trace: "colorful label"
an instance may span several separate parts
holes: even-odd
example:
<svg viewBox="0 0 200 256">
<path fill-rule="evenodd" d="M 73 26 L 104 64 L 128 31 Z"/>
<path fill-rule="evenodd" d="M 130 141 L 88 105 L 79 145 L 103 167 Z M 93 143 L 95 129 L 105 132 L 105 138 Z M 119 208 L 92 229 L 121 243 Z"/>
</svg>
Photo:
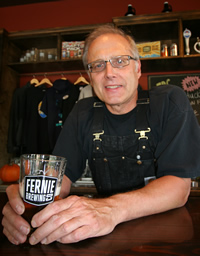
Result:
<svg viewBox="0 0 200 256">
<path fill-rule="evenodd" d="M 56 188 L 57 182 L 57 178 L 53 177 L 45 176 L 25 176 L 24 181 L 24 201 L 28 203 L 33 205 L 40 206 L 46 205 L 54 201 L 54 199 Z"/>
</svg>

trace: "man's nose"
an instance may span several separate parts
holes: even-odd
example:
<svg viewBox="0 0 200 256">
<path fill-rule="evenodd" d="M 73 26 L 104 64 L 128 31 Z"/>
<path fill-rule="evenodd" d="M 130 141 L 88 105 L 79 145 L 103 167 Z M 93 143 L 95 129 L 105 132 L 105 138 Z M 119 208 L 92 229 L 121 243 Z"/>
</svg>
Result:
<svg viewBox="0 0 200 256">
<path fill-rule="evenodd" d="M 107 61 L 106 64 L 105 71 L 107 76 L 111 76 L 110 75 L 112 76 L 116 74 L 116 68 L 113 67 L 109 61 Z"/>
</svg>

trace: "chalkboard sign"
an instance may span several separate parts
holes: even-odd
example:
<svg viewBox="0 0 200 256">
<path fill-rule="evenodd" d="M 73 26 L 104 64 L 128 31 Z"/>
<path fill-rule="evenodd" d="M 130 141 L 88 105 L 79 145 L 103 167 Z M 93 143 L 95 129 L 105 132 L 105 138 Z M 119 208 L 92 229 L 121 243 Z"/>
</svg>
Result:
<svg viewBox="0 0 200 256">
<path fill-rule="evenodd" d="M 200 73 L 191 73 L 189 74 L 185 74 L 169 75 L 171 74 L 165 75 L 152 75 L 148 76 L 148 87 L 150 90 L 153 86 L 157 86 L 170 84 L 175 85 L 180 87 L 184 90 L 190 101 L 190 103 L 193 108 L 195 116 L 196 116 L 199 123 L 200 125 Z"/>
</svg>

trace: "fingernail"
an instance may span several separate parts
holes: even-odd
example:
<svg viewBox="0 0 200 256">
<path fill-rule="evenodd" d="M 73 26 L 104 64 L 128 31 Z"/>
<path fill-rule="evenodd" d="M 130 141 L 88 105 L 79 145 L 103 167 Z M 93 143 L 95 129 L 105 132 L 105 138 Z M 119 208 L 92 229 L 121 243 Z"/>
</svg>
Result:
<svg viewBox="0 0 200 256">
<path fill-rule="evenodd" d="M 32 245 L 34 245 L 38 242 L 37 241 L 34 235 L 31 235 L 29 239 L 29 243 Z"/>
<path fill-rule="evenodd" d="M 35 221 L 33 220 L 31 220 L 31 226 L 34 228 L 38 227 L 37 226 Z"/>
<path fill-rule="evenodd" d="M 24 211 L 24 207 L 20 205 L 16 205 L 16 209 L 17 213 L 21 215 Z"/>
<path fill-rule="evenodd" d="M 22 226 L 21 225 L 20 230 L 24 235 L 28 235 L 30 231 L 30 228 L 26 226 Z"/>
<path fill-rule="evenodd" d="M 19 245 L 19 242 L 13 238 L 10 242 L 15 245 Z"/>
<path fill-rule="evenodd" d="M 47 239 L 45 237 L 41 242 L 41 244 L 46 244 L 47 243 Z"/>
</svg>

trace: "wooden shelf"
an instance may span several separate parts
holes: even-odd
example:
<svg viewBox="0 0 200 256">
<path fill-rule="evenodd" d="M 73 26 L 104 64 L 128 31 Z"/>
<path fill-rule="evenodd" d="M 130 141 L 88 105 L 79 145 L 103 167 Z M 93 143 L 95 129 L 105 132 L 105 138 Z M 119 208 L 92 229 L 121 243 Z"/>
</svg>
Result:
<svg viewBox="0 0 200 256">
<path fill-rule="evenodd" d="M 16 71 L 21 74 L 30 73 L 37 73 L 42 72 L 40 73 L 47 72 L 64 71 L 69 70 L 67 71 L 78 70 L 83 70 L 84 68 L 83 64 L 81 59 L 76 59 L 72 60 L 64 60 L 52 61 L 40 62 L 20 63 L 12 63 L 8 64 L 10 68 L 14 69 Z"/>
<path fill-rule="evenodd" d="M 199 70 L 200 54 L 198 55 L 191 55 L 182 57 L 176 56 L 172 57 L 148 58 L 141 58 L 142 68 L 142 73 L 158 72 L 162 71 L 167 72 L 184 71 Z M 72 60 L 67 60 L 49 61 L 43 62 L 21 63 L 9 63 L 8 66 L 13 69 L 17 72 L 21 74 L 32 73 L 37 73 L 61 71 L 84 70 L 84 67 L 81 59 L 76 59 Z"/>
</svg>

